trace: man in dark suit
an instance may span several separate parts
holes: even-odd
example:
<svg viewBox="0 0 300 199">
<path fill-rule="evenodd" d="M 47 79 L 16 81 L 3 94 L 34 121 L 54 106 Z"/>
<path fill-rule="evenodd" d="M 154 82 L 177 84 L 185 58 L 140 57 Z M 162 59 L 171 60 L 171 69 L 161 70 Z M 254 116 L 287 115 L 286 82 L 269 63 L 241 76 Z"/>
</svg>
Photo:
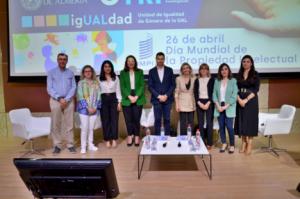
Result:
<svg viewBox="0 0 300 199">
<path fill-rule="evenodd" d="M 174 98 L 173 94 L 175 87 L 175 81 L 173 72 L 172 68 L 168 67 L 164 65 L 165 57 L 164 53 L 158 52 L 156 55 L 156 66 L 149 71 L 148 87 L 151 94 L 151 103 L 153 104 L 155 121 L 155 135 L 160 135 L 161 122 L 163 117 L 163 123 L 165 130 L 165 135 L 170 135 L 170 113 L 172 105 Z"/>
</svg>

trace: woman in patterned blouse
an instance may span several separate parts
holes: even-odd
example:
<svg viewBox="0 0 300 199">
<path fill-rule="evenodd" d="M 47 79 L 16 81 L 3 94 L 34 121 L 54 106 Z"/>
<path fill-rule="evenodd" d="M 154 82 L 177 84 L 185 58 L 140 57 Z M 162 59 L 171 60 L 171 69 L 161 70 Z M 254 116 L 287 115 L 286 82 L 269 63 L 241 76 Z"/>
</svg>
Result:
<svg viewBox="0 0 300 199">
<path fill-rule="evenodd" d="M 77 93 L 77 111 L 79 115 L 81 123 L 81 153 L 86 153 L 87 145 L 88 141 L 88 151 L 97 151 L 98 148 L 93 144 L 93 140 L 94 132 L 93 132 L 96 120 L 99 113 L 100 105 L 101 105 L 100 100 L 101 96 L 99 82 L 96 78 L 96 74 L 94 69 L 89 65 L 83 67 L 81 74 L 81 79 L 78 84 Z"/>
</svg>

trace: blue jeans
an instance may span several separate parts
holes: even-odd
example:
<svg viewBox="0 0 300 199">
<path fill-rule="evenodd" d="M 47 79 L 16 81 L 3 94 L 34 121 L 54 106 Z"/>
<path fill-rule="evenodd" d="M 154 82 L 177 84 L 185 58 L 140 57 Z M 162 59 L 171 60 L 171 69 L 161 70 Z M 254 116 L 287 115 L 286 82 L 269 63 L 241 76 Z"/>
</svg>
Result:
<svg viewBox="0 0 300 199">
<path fill-rule="evenodd" d="M 163 122 L 165 131 L 165 135 L 170 135 L 170 115 L 172 104 L 173 103 L 161 103 L 157 104 L 153 104 L 154 109 L 155 125 L 155 135 L 160 135 L 160 131 L 162 118 L 163 118 Z"/>
<path fill-rule="evenodd" d="M 226 115 L 226 110 L 222 112 L 221 112 L 219 117 L 218 118 L 220 135 L 222 144 L 226 144 L 226 133 L 225 128 L 226 126 L 229 136 L 230 146 L 234 146 L 235 144 L 234 137 L 233 120 L 235 118 L 228 118 Z"/>
</svg>

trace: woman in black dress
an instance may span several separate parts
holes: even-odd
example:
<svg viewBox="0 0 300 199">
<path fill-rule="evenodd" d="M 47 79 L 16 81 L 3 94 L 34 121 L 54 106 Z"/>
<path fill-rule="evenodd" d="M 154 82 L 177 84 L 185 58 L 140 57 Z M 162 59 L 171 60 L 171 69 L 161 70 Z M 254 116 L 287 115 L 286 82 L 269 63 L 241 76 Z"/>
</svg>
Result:
<svg viewBox="0 0 300 199">
<path fill-rule="evenodd" d="M 257 136 L 258 132 L 258 115 L 259 111 L 258 104 L 258 98 L 257 94 L 259 90 L 260 84 L 260 80 L 257 72 L 254 65 L 253 58 L 249 55 L 245 55 L 242 59 L 237 79 L 238 89 L 239 89 L 237 102 L 237 111 L 235 123 L 235 131 L 237 135 L 241 136 L 242 140 L 242 143 L 240 151 L 242 153 L 246 153 L 247 155 L 251 154 L 252 148 L 252 141 L 254 136 Z"/>
</svg>

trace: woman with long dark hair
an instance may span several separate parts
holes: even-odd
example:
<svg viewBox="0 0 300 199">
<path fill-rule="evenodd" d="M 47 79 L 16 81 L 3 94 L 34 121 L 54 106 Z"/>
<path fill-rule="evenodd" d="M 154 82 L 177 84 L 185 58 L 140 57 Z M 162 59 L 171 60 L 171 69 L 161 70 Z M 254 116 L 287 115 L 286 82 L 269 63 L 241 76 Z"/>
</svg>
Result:
<svg viewBox="0 0 300 199">
<path fill-rule="evenodd" d="M 144 91 L 144 75 L 142 70 L 138 68 L 137 59 L 132 55 L 128 55 L 125 62 L 124 69 L 120 73 L 121 92 L 122 96 L 122 106 L 128 134 L 127 141 L 127 146 L 132 146 L 133 142 L 134 142 L 135 146 L 139 146 L 140 140 L 140 122 L 142 111 L 143 106 L 146 102 Z M 134 141 L 133 140 L 134 137 Z"/>
<path fill-rule="evenodd" d="M 215 104 L 214 116 L 218 118 L 219 126 L 220 130 L 220 134 L 222 146 L 219 152 L 224 153 L 227 148 L 225 126 L 226 127 L 229 135 L 230 146 L 229 149 L 229 153 L 234 153 L 235 147 L 234 132 L 233 125 L 233 121 L 236 115 L 236 107 L 237 93 L 238 91 L 236 79 L 232 77 L 232 73 L 230 68 L 228 64 L 222 63 L 219 67 L 218 71 L 217 80 L 215 81 L 213 93 L 213 100 Z"/>
<path fill-rule="evenodd" d="M 120 91 L 120 85 L 119 80 L 114 71 L 114 68 L 112 62 L 108 60 L 106 60 L 102 63 L 100 75 L 99 79 L 100 79 L 101 100 L 102 104 L 100 114 L 101 112 L 101 116 L 103 131 L 104 139 L 108 148 L 112 146 L 113 147 L 117 147 L 118 131 L 118 123 L 119 113 L 118 113 L 121 109 L 121 99 L 122 99 Z"/>
<path fill-rule="evenodd" d="M 242 59 L 239 71 L 237 78 L 237 83 L 239 91 L 238 90 L 237 105 L 237 109 L 236 114 L 237 114 L 235 122 L 235 133 L 242 137 L 242 143 L 240 151 L 242 153 L 246 153 L 247 155 L 251 154 L 252 148 L 252 141 L 254 136 L 257 136 L 258 132 L 258 115 L 259 111 L 258 102 L 258 98 L 257 94 L 259 90 L 260 85 L 260 81 L 258 73 L 255 69 L 253 58 L 249 55 L 245 55 Z"/>
</svg>

